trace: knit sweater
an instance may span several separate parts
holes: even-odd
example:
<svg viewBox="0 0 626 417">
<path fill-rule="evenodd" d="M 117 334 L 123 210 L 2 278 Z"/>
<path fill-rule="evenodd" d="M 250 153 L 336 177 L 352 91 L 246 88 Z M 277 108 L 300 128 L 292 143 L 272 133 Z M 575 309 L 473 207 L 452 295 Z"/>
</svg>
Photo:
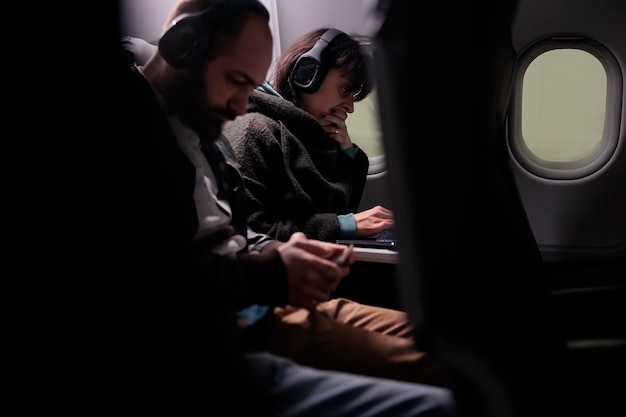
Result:
<svg viewBox="0 0 626 417">
<path fill-rule="evenodd" d="M 255 90 L 250 97 L 247 114 L 225 124 L 223 132 L 232 145 L 244 179 L 248 201 L 248 225 L 256 231 L 265 233 L 278 240 L 287 240 L 294 232 L 301 231 L 311 238 L 332 241 L 340 237 L 338 215 L 356 212 L 364 189 L 369 163 L 367 155 L 359 148 L 353 158 L 341 150 L 338 143 L 329 138 L 321 125 L 313 116 L 283 98 Z"/>
</svg>

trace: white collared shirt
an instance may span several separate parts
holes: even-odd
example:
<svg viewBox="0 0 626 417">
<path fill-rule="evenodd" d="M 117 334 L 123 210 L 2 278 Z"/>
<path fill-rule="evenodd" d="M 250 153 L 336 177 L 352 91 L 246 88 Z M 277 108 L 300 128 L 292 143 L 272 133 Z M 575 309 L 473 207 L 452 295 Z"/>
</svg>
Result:
<svg viewBox="0 0 626 417">
<path fill-rule="evenodd" d="M 229 202 L 218 198 L 218 189 L 215 176 L 202 151 L 199 137 L 194 131 L 186 126 L 176 117 L 168 116 L 168 119 L 177 139 L 177 143 L 196 169 L 194 196 L 199 226 L 194 238 L 199 239 L 217 227 L 229 224 L 232 217 Z M 215 253 L 221 254 L 237 252 L 246 246 L 246 236 L 236 235 L 213 247 Z"/>
</svg>

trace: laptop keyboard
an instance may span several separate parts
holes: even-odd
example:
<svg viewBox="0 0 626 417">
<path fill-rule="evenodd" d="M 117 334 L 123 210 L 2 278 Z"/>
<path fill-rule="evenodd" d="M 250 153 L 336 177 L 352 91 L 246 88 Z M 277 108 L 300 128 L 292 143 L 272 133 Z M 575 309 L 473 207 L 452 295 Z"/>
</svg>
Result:
<svg viewBox="0 0 626 417">
<path fill-rule="evenodd" d="M 393 229 L 385 229 L 387 230 L 383 230 L 376 236 L 376 240 L 379 242 L 392 242 L 396 240 L 395 233 Z"/>
<path fill-rule="evenodd" d="M 352 244 L 356 247 L 369 248 L 374 248 L 394 250 L 394 251 L 398 250 L 398 246 L 394 230 L 392 229 L 386 229 L 375 235 L 366 238 L 354 239 L 341 239 L 337 240 L 337 243 L 346 244 Z"/>
</svg>

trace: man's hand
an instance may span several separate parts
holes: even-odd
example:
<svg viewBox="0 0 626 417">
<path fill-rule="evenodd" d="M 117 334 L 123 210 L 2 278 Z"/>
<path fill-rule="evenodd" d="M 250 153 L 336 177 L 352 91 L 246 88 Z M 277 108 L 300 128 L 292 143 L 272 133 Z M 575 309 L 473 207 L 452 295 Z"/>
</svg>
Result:
<svg viewBox="0 0 626 417">
<path fill-rule="evenodd" d="M 288 242 L 284 243 L 277 249 L 286 267 L 288 283 L 288 303 L 294 306 L 312 309 L 320 302 L 327 301 L 332 293 L 337 287 L 341 279 L 349 274 L 349 267 L 356 259 L 354 253 L 350 253 L 344 265 L 339 265 L 331 259 L 344 252 L 345 245 L 309 239 L 300 231 L 292 235 Z"/>
</svg>

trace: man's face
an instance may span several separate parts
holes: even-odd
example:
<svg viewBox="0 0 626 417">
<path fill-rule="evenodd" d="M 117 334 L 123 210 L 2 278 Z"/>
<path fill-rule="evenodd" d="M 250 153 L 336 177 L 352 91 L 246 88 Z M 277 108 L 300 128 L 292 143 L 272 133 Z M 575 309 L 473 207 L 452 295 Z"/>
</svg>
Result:
<svg viewBox="0 0 626 417">
<path fill-rule="evenodd" d="M 219 126 L 219 131 L 214 133 L 221 133 L 221 127 L 223 123 L 245 113 L 251 91 L 264 81 L 271 62 L 272 54 L 272 36 L 266 20 L 257 16 L 250 16 L 240 36 L 229 43 L 217 57 L 204 64 L 200 75 L 203 80 L 205 111 L 214 124 Z M 217 126 L 213 126 L 211 130 L 216 130 Z"/>
<path fill-rule="evenodd" d="M 206 61 L 199 66 L 188 70 L 185 75 L 173 81 L 172 94 L 167 100 L 173 104 L 184 123 L 198 132 L 203 141 L 213 141 L 220 135 L 223 123 L 245 113 L 251 91 L 264 81 L 271 61 L 272 53 L 272 35 L 266 20 L 256 15 L 248 16 L 240 35 L 224 44 L 212 59 Z"/>
</svg>

